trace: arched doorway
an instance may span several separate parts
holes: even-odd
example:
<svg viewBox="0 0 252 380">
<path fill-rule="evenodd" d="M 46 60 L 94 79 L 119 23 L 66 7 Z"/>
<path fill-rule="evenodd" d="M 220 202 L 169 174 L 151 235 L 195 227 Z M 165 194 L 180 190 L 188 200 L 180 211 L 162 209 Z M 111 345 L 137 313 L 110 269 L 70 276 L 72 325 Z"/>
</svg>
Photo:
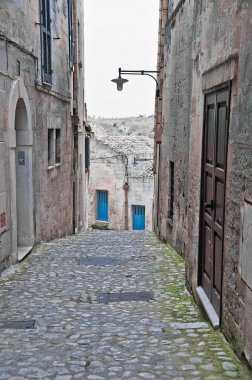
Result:
<svg viewBox="0 0 252 380">
<path fill-rule="evenodd" d="M 30 106 L 27 92 L 22 79 L 14 81 L 10 99 L 10 116 L 9 123 L 10 139 L 9 143 L 10 153 L 10 171 L 11 205 L 11 230 L 12 240 L 11 244 L 13 253 L 16 253 L 16 260 L 21 261 L 30 251 L 34 244 L 33 206 L 33 187 L 32 164 L 32 134 Z"/>
<path fill-rule="evenodd" d="M 17 103 L 15 117 L 16 143 L 16 155 L 15 159 L 16 163 L 16 209 L 17 231 L 17 243 L 18 259 L 21 259 L 24 254 L 32 248 L 33 244 L 32 208 L 32 200 L 33 194 L 31 193 L 32 189 L 32 179 L 31 172 L 32 168 L 30 146 L 27 145 L 27 138 L 28 123 L 27 112 L 24 101 L 21 97 Z"/>
</svg>

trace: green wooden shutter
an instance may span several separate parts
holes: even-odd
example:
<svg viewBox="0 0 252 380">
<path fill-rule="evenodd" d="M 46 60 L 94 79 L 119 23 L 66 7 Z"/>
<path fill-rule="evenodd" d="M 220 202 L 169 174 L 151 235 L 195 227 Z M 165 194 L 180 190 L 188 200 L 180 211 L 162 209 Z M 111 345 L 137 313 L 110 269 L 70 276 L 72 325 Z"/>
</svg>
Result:
<svg viewBox="0 0 252 380">
<path fill-rule="evenodd" d="M 52 62 L 51 39 L 51 30 L 50 7 L 50 0 L 40 0 L 40 14 L 41 36 L 41 40 L 42 62 L 42 81 L 51 84 L 52 82 Z"/>
<path fill-rule="evenodd" d="M 73 70 L 74 64 L 74 31 L 73 12 L 73 2 L 72 0 L 68 0 L 68 12 L 69 30 L 69 65 L 71 70 Z"/>
</svg>

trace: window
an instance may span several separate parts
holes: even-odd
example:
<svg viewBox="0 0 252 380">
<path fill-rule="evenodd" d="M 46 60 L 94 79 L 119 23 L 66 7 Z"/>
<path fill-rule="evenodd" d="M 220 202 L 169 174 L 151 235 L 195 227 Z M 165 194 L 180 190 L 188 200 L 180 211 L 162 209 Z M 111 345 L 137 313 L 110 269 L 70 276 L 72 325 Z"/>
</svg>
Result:
<svg viewBox="0 0 252 380">
<path fill-rule="evenodd" d="M 89 170 L 90 164 L 90 138 L 89 136 L 85 136 L 85 169 L 88 170 Z"/>
<path fill-rule="evenodd" d="M 61 131 L 60 129 L 56 129 L 55 132 L 56 133 L 55 136 L 55 164 L 60 163 L 61 147 Z"/>
<path fill-rule="evenodd" d="M 50 0 L 40 0 L 40 14 L 41 36 L 41 42 L 42 64 L 42 81 L 47 83 L 52 84 L 52 63 L 51 40 L 51 30 L 50 7 Z"/>
<path fill-rule="evenodd" d="M 170 161 L 170 165 L 169 176 L 170 186 L 169 193 L 170 197 L 169 201 L 168 218 L 172 221 L 173 221 L 174 211 L 174 162 Z"/>
<path fill-rule="evenodd" d="M 48 166 L 53 166 L 54 164 L 54 130 L 52 129 L 48 129 Z"/>
<path fill-rule="evenodd" d="M 48 166 L 51 167 L 57 165 L 55 164 L 60 164 L 61 160 L 61 130 L 59 129 L 48 129 Z"/>
<path fill-rule="evenodd" d="M 74 31 L 73 12 L 73 0 L 68 0 L 68 13 L 69 31 L 69 65 L 71 70 L 73 70 L 74 66 Z"/>
</svg>

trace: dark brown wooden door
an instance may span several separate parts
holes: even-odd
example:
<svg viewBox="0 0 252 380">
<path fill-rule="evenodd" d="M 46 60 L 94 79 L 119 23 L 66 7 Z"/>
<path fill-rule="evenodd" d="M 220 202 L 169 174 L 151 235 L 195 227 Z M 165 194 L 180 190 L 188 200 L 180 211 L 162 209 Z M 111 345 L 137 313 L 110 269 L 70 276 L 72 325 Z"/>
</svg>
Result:
<svg viewBox="0 0 252 380">
<path fill-rule="evenodd" d="M 201 240 L 200 258 L 201 266 L 201 284 L 205 292 L 213 306 L 217 314 L 220 315 L 222 280 L 223 233 L 224 225 L 225 184 L 226 160 L 228 125 L 229 87 L 216 92 L 206 95 L 205 104 L 205 117 L 204 128 L 203 151 L 203 163 L 202 173 L 203 177 L 202 186 L 202 209 Z"/>
</svg>

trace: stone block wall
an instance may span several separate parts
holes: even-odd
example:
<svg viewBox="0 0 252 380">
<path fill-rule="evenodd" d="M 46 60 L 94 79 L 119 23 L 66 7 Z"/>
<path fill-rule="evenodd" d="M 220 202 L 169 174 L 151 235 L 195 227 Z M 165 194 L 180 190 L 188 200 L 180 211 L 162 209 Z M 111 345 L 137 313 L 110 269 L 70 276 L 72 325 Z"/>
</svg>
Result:
<svg viewBox="0 0 252 380">
<path fill-rule="evenodd" d="M 34 162 L 35 182 L 35 208 L 41 212 L 36 212 L 36 236 L 37 241 L 46 240 L 72 233 L 72 158 L 72 128 L 69 104 L 57 99 L 50 99 L 47 95 L 41 94 L 40 101 L 40 105 L 35 112 L 36 124 L 39 128 L 34 131 L 34 148 L 36 152 L 35 156 L 36 162 Z M 49 167 L 48 160 L 48 153 L 46 149 L 48 136 L 48 129 L 59 127 L 61 135 L 61 163 Z"/>
<path fill-rule="evenodd" d="M 252 366 L 252 322 L 251 318 L 252 312 L 252 289 L 251 274 L 246 277 L 242 269 L 247 266 L 252 274 L 252 249 L 250 244 L 252 233 L 251 227 L 252 223 L 251 209 L 252 199 L 252 113 L 252 48 L 251 44 L 252 32 L 251 24 L 252 10 L 252 4 L 249 0 L 233 5 L 233 20 L 237 25 L 236 33 L 233 37 L 234 46 L 238 51 L 237 65 L 236 69 L 237 77 L 232 83 L 232 93 L 229 137 L 230 141 L 228 156 L 228 168 L 226 192 L 226 233 L 224 267 L 223 290 L 223 325 L 228 334 L 229 339 L 237 345 L 240 352 L 244 352 Z"/>
<path fill-rule="evenodd" d="M 217 90 L 223 86 L 231 85 L 225 203 L 225 220 L 223 252 L 221 323 L 224 332 L 239 354 L 244 353 L 248 361 L 252 364 L 252 319 L 252 299 L 251 276 L 244 268 L 251 268 L 251 252 L 250 239 L 252 222 L 250 209 L 252 202 L 252 122 L 251 118 L 252 96 L 252 48 L 251 44 L 252 32 L 251 24 L 252 6 L 251 1 L 210 1 L 204 0 L 196 1 L 186 0 L 177 2 L 170 2 L 168 20 L 165 32 L 164 57 L 164 76 L 162 105 L 163 131 L 162 142 L 160 146 L 159 181 L 159 203 L 157 228 L 161 238 L 168 241 L 185 257 L 187 282 L 188 287 L 194 292 L 198 285 L 199 267 L 199 241 L 201 194 L 202 137 L 204 117 L 204 99 L 206 93 Z M 174 219 L 172 225 L 167 218 L 169 203 L 169 161 L 174 161 L 175 174 L 174 193 Z"/>
<path fill-rule="evenodd" d="M 87 187 L 86 183 L 87 177 L 84 166 L 85 146 L 84 142 L 85 132 L 84 74 L 83 69 L 84 62 L 83 39 L 84 30 L 83 21 L 83 1 L 74 0 L 74 9 L 78 28 L 76 38 L 76 58 L 75 83 L 69 63 L 69 31 L 68 4 L 66 0 L 50 1 L 52 69 L 52 86 L 42 82 L 42 74 L 41 39 L 39 1 L 35 0 L 28 1 L 6 0 L 0 2 L 0 141 L 4 146 L 4 158 L 1 154 L 1 164 L 4 168 L 6 180 L 4 184 L 4 191 L 6 195 L 6 212 L 7 228 L 10 232 L 8 252 L 1 257 L 1 261 L 5 260 L 3 268 L 9 265 L 5 257 L 13 257 L 9 261 L 15 262 L 17 246 L 16 237 L 17 230 L 16 211 L 15 172 L 16 126 L 15 115 L 18 98 L 26 97 L 25 104 L 29 127 L 26 133 L 29 139 L 24 143 L 31 148 L 32 175 L 31 186 L 33 195 L 30 204 L 33 221 L 34 243 L 73 233 L 73 132 L 72 121 L 74 112 L 77 123 L 77 132 L 80 136 L 77 163 L 77 174 L 78 192 L 77 207 L 79 214 L 77 228 L 84 226 L 84 212 L 87 196 L 83 193 Z M 48 157 L 48 137 L 50 129 L 54 130 L 54 134 L 60 135 L 60 162 L 49 164 Z"/>
<path fill-rule="evenodd" d="M 161 235 L 172 242 L 173 246 L 184 255 L 187 242 L 187 230 L 188 224 L 187 220 L 188 200 L 188 178 L 189 156 L 190 122 L 191 91 L 192 87 L 192 62 L 191 57 L 192 53 L 193 15 L 194 6 L 192 1 L 186 3 L 183 8 L 183 12 L 179 13 L 175 21 L 167 25 L 165 33 L 164 62 L 164 69 L 165 77 L 162 96 L 163 100 L 163 110 L 162 119 L 163 129 L 162 142 L 160 150 L 159 184 L 160 188 L 159 197 L 159 230 Z M 169 210 L 169 196 L 167 196 L 169 191 L 170 171 L 170 162 L 174 162 L 174 177 L 176 190 L 174 204 L 174 219 L 172 224 L 168 219 Z M 177 3 L 172 7 L 172 2 L 170 5 L 170 12 L 176 9 Z"/>
</svg>

